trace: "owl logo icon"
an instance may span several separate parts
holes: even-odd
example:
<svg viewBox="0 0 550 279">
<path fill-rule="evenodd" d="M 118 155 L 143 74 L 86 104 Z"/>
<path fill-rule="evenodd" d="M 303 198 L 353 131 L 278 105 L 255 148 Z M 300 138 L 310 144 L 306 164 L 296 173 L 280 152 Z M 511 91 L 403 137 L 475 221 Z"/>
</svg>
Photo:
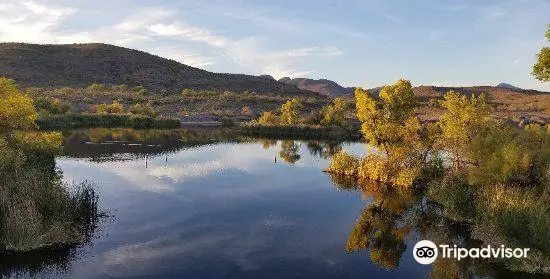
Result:
<svg viewBox="0 0 550 279">
<path fill-rule="evenodd" d="M 438 252 L 437 246 L 432 242 L 428 240 L 422 240 L 415 244 L 413 251 L 413 255 L 415 259 L 418 263 L 426 265 L 429 264 L 433 263 L 437 258 Z"/>
</svg>

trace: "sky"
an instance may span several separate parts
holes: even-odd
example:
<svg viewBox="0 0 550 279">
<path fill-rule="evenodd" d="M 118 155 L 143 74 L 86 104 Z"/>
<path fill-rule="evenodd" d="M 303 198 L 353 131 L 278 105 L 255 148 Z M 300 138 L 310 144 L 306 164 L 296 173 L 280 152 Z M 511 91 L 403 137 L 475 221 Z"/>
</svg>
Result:
<svg viewBox="0 0 550 279">
<path fill-rule="evenodd" d="M 550 21 L 550 0 L 457 1 L 445 0 L 292 0 L 267 1 L 251 0 L 165 0 L 156 1 L 134 0 L 28 0 L 0 0 L 0 41 L 57 44 L 101 42 L 141 50 L 210 71 L 259 75 L 268 74 L 278 79 L 287 76 L 331 79 L 345 86 L 373 87 L 396 82 L 400 78 L 410 79 L 414 85 L 465 86 L 478 85 L 494 85 L 503 82 L 521 87 L 550 91 L 550 84 L 537 82 L 530 73 L 540 48 L 549 44 L 544 38 L 546 26 Z"/>
</svg>

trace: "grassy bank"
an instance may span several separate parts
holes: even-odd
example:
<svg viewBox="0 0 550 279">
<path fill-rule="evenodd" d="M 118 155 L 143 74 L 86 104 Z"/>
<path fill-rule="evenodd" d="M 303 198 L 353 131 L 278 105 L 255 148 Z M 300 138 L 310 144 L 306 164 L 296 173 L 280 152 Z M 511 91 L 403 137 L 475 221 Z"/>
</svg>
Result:
<svg viewBox="0 0 550 279">
<path fill-rule="evenodd" d="M 85 243 L 91 238 L 98 222 L 103 213 L 98 211 L 98 196 L 93 185 L 88 182 L 72 185 L 68 185 L 63 182 L 62 174 L 56 166 L 55 157 L 61 151 L 62 137 L 60 133 L 43 133 L 32 131 L 15 131 L 9 136 L 0 136 L 0 253 L 22 252 L 53 247 L 68 247 Z"/>
<path fill-rule="evenodd" d="M 139 129 L 156 128 L 179 128 L 181 124 L 179 119 L 175 118 L 154 118 L 147 116 L 123 114 L 68 114 L 64 115 L 53 115 L 41 116 L 36 122 L 41 129 L 72 129 L 77 128 L 100 127 L 110 128 L 113 127 L 126 127 Z"/>
</svg>

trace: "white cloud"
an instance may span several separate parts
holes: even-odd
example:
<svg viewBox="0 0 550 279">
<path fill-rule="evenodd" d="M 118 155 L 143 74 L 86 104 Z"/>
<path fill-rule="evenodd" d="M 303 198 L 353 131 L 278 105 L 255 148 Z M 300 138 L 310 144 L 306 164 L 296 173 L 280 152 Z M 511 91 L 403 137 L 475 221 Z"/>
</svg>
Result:
<svg viewBox="0 0 550 279">
<path fill-rule="evenodd" d="M 187 51 L 184 47 L 173 46 L 169 47 L 162 47 L 152 48 L 151 53 L 159 56 L 171 59 L 190 66 L 200 68 L 207 68 L 217 62 L 212 58 L 208 56 L 202 55 L 199 53 Z"/>
<path fill-rule="evenodd" d="M 0 2 L 1 9 L 0 10 L 0 41 L 31 42 L 59 42 L 53 32 L 54 28 L 60 23 L 77 11 L 75 9 L 49 6 L 45 6 L 31 1 L 24 1 L 26 2 L 12 3 L 8 4 Z"/>
<path fill-rule="evenodd" d="M 151 31 L 155 34 L 161 36 L 175 37 L 204 43 L 211 46 L 218 47 L 224 47 L 231 41 L 227 38 L 213 34 L 212 32 L 206 29 L 190 26 L 185 25 L 178 21 L 176 21 L 170 24 L 164 24 L 160 23 L 147 26 L 147 29 Z"/>
<path fill-rule="evenodd" d="M 268 37 L 249 36 L 242 38 L 229 37 L 207 28 L 190 24 L 181 19 L 183 11 L 176 9 L 168 9 L 164 7 L 129 7 L 126 14 L 116 13 L 121 19 L 117 22 L 109 12 L 104 15 L 110 24 L 102 25 L 101 21 L 84 27 L 73 27 L 69 25 L 71 18 L 77 18 L 80 12 L 79 8 L 58 6 L 49 2 L 25 1 L 13 3 L 0 1 L 0 41 L 40 43 L 79 43 L 102 42 L 144 50 L 194 67 L 205 68 L 224 61 L 230 67 L 233 63 L 235 72 L 244 72 L 254 74 L 270 74 L 276 77 L 288 76 L 292 77 L 309 75 L 314 71 L 299 66 L 309 57 L 329 57 L 341 55 L 342 51 L 333 46 L 309 46 L 293 49 L 271 50 Z M 287 28 L 291 25 L 276 18 L 263 18 L 263 23 Z M 308 23 L 315 27 L 327 30 L 334 29 L 327 25 Z M 190 42 L 201 45 L 192 50 L 188 47 Z M 246 16 L 250 20 L 260 20 L 255 16 Z M 242 14 L 233 14 L 232 17 L 242 17 Z M 73 2 L 78 7 L 79 2 Z"/>
<path fill-rule="evenodd" d="M 295 57 L 316 56 L 335 56 L 343 54 L 343 52 L 337 48 L 335 47 L 306 47 L 308 48 L 304 48 L 293 50 L 286 52 L 286 56 L 291 57 Z"/>
</svg>

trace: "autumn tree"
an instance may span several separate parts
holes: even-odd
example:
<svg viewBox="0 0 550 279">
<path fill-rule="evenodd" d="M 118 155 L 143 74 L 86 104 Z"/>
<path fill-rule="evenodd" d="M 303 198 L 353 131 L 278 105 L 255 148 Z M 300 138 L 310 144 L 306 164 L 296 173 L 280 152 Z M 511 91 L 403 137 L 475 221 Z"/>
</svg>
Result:
<svg viewBox="0 0 550 279">
<path fill-rule="evenodd" d="M 298 123 L 300 114 L 300 111 L 303 107 L 302 103 L 299 99 L 295 98 L 293 99 L 288 101 L 282 105 L 280 109 L 281 115 L 281 124 L 288 125 L 294 125 Z"/>
<path fill-rule="evenodd" d="M 327 126 L 335 125 L 339 126 L 343 124 L 345 117 L 346 104 L 342 98 L 338 97 L 333 100 L 333 104 L 324 106 L 322 110 L 323 118 L 321 121 L 321 124 Z"/>
<path fill-rule="evenodd" d="M 537 55 L 537 62 L 533 67 L 532 74 L 539 80 L 543 82 L 550 82 L 550 47 L 543 47 Z M 550 40 L 550 24 L 548 24 L 546 34 L 545 36 L 549 42 Z"/>
<path fill-rule="evenodd" d="M 441 134 L 438 141 L 439 145 L 454 156 L 455 167 L 458 168 L 461 162 L 465 160 L 469 145 L 475 137 L 488 122 L 487 116 L 489 115 L 490 111 L 489 107 L 486 102 L 484 93 L 478 96 L 473 95 L 469 98 L 454 91 L 451 91 L 445 94 L 444 99 L 440 104 L 446 111 L 440 116 L 439 125 L 441 129 Z"/>
<path fill-rule="evenodd" d="M 357 175 L 361 178 L 367 178 L 382 182 L 406 187 L 411 185 L 417 180 L 426 164 L 426 159 L 432 143 L 430 139 L 429 125 L 422 125 L 419 120 L 414 114 L 414 109 L 417 104 L 411 82 L 401 79 L 394 85 L 387 86 L 381 89 L 378 101 L 367 91 L 359 88 L 355 90 L 357 115 L 362 124 L 362 133 L 367 141 L 383 152 L 382 154 L 374 153 L 363 158 L 357 169 Z"/>
<path fill-rule="evenodd" d="M 21 94 L 14 81 L 8 78 L 0 77 L 0 172 L 6 168 L 17 168 L 23 166 L 28 158 L 29 154 L 37 153 L 34 151 L 49 153 L 60 150 L 62 142 L 62 135 L 56 132 L 48 133 L 39 133 L 24 131 L 36 127 L 35 122 L 37 115 L 32 99 L 26 95 Z"/>
<path fill-rule="evenodd" d="M 275 125 L 279 124 L 279 116 L 273 112 L 271 111 L 266 111 L 259 117 L 258 122 L 261 125 Z"/>
<path fill-rule="evenodd" d="M 399 133 L 397 133 L 408 119 L 414 116 L 414 110 L 416 102 L 410 81 L 401 79 L 394 85 L 390 85 L 383 88 L 380 92 L 380 105 L 368 91 L 358 88 L 355 90 L 357 115 L 362 124 L 362 132 L 365 138 L 371 143 L 384 145 L 399 141 Z"/>
<path fill-rule="evenodd" d="M 17 129 L 28 129 L 34 127 L 34 121 L 38 118 L 31 98 L 26 95 L 23 95 L 16 86 L 15 81 L 4 77 L 0 77 L 0 134 L 10 134 Z"/>
</svg>

